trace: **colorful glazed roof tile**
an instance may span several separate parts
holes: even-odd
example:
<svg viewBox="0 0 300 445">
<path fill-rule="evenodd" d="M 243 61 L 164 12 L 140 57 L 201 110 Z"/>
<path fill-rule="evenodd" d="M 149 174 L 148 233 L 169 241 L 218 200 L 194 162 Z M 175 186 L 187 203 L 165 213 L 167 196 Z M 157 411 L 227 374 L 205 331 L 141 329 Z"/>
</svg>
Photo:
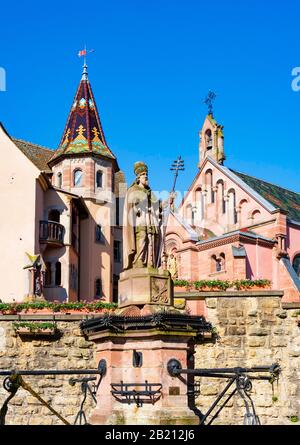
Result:
<svg viewBox="0 0 300 445">
<path fill-rule="evenodd" d="M 300 194 L 281 187 L 256 178 L 245 174 L 240 173 L 230 169 L 233 173 L 239 177 L 249 186 L 257 192 L 264 198 L 272 204 L 275 208 L 279 208 L 287 212 L 288 216 L 291 220 L 300 221 Z"/>
<path fill-rule="evenodd" d="M 100 155 L 112 159 L 116 159 L 114 155 L 109 148 L 106 142 L 100 119 L 90 83 L 88 79 L 86 64 L 85 64 L 81 81 L 77 90 L 75 97 L 60 144 L 50 161 L 50 164 L 59 157 L 67 155 L 89 153 Z"/>
</svg>

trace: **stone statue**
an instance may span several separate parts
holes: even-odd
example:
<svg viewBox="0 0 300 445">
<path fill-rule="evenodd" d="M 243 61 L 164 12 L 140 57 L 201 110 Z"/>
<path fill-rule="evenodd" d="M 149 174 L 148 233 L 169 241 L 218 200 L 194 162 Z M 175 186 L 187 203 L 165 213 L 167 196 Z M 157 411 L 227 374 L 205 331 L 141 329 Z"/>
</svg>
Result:
<svg viewBox="0 0 300 445">
<path fill-rule="evenodd" d="M 161 241 L 162 207 L 160 200 L 157 199 L 151 190 L 148 183 L 148 168 L 144 162 L 137 162 L 133 165 L 136 178 L 134 182 L 128 190 L 125 199 L 124 207 L 123 230 L 123 258 L 124 270 L 139 268 L 157 268 L 160 263 L 160 245 Z"/>
<path fill-rule="evenodd" d="M 171 253 L 168 258 L 167 265 L 167 270 L 170 272 L 171 276 L 173 279 L 178 278 L 178 271 L 177 260 L 174 254 L 172 253 Z"/>
</svg>

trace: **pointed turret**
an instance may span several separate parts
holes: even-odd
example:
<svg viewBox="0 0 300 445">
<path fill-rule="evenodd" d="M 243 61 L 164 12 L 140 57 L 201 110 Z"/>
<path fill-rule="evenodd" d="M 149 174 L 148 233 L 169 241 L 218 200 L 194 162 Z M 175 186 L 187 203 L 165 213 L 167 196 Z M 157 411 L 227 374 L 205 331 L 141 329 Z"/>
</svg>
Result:
<svg viewBox="0 0 300 445">
<path fill-rule="evenodd" d="M 73 155 L 90 154 L 99 155 L 113 160 L 117 159 L 107 145 L 95 101 L 91 86 L 88 78 L 87 65 L 84 64 L 82 77 L 71 109 L 68 118 L 62 138 L 58 148 L 55 152 L 49 163 L 51 166 L 64 157 L 68 157 Z"/>
</svg>

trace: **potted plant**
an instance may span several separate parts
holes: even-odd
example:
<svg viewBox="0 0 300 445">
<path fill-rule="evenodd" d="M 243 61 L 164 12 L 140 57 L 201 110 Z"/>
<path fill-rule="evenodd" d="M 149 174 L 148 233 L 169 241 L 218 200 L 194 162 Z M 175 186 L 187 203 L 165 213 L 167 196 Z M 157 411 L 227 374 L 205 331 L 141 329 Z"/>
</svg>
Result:
<svg viewBox="0 0 300 445">
<path fill-rule="evenodd" d="M 190 291 L 192 287 L 192 283 L 186 280 L 175 280 L 174 283 L 174 292 L 184 292 L 184 291 L 188 292 Z"/>
<path fill-rule="evenodd" d="M 223 280 L 201 280 L 203 281 L 199 281 L 195 282 L 195 288 L 201 292 L 208 292 L 225 291 L 231 286 L 230 282 L 226 280 L 222 281 Z"/>
<path fill-rule="evenodd" d="M 271 284 L 270 280 L 265 280 L 261 279 L 259 280 L 237 280 L 233 282 L 234 286 L 235 286 L 236 290 L 240 291 L 241 290 L 250 290 L 254 291 L 255 290 L 259 290 L 263 289 L 270 288 Z"/>
<path fill-rule="evenodd" d="M 3 315 L 13 315 L 17 314 L 17 312 L 16 305 L 13 303 L 0 303 L 0 313 Z"/>
<path fill-rule="evenodd" d="M 56 323 L 52 322 L 15 322 L 14 324 L 13 322 L 13 327 L 16 333 L 20 335 L 41 336 L 52 336 L 56 334 L 57 334 L 58 330 L 57 329 Z"/>
</svg>

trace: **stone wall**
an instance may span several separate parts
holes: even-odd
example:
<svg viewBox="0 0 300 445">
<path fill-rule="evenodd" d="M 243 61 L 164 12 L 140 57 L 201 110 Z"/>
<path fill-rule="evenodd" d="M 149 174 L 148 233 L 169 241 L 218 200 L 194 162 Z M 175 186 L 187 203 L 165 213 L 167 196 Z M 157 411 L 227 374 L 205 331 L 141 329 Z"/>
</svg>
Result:
<svg viewBox="0 0 300 445">
<path fill-rule="evenodd" d="M 95 344 L 86 341 L 79 328 L 80 317 L 71 317 L 71 321 L 62 321 L 69 317 L 57 316 L 57 327 L 61 333 L 60 337 L 55 339 L 34 337 L 22 338 L 14 332 L 11 319 L 18 317 L 0 316 L 0 370 L 23 369 L 31 370 L 36 369 L 95 369 L 97 365 L 94 358 Z M 74 422 L 76 415 L 79 410 L 82 399 L 80 384 L 73 386 L 69 385 L 69 379 L 77 376 L 24 376 L 24 380 L 43 398 L 70 423 Z M 6 422 L 8 424 L 43 425 L 62 424 L 62 422 L 45 407 L 41 405 L 39 401 L 21 387 L 9 405 Z M 2 385 L 4 377 L 0 376 L 0 407 L 9 394 L 4 389 Z M 89 395 L 84 406 L 87 418 L 95 405 Z M 39 321 L 43 318 L 49 321 L 47 317 L 39 317 Z M 35 319 L 34 315 L 25 319 Z"/>
<path fill-rule="evenodd" d="M 248 367 L 270 365 L 276 362 L 280 364 L 282 371 L 279 381 L 272 386 L 269 382 L 254 381 L 252 397 L 262 424 L 280 424 L 293 425 L 291 418 L 296 421 L 300 414 L 300 330 L 295 315 L 297 305 L 283 304 L 280 296 L 268 296 L 260 297 L 239 293 L 237 297 L 231 296 L 205 297 L 206 317 L 217 329 L 218 337 L 214 342 L 207 340 L 197 347 L 195 358 L 196 367 L 205 368 L 235 367 L 239 366 Z M 61 336 L 56 339 L 22 338 L 15 334 L 12 324 L 16 316 L 0 316 L 0 369 L 88 369 L 97 367 L 95 343 L 87 341 L 82 335 L 79 326 L 80 321 L 84 316 L 68 316 L 59 315 L 55 317 Z M 64 417 L 73 424 L 82 399 L 80 383 L 73 387 L 68 384 L 70 376 L 60 376 L 30 377 L 23 378 Z M 61 424 L 60 420 L 53 415 L 26 391 L 20 389 L 10 404 L 7 416 L 7 424 Z M 197 400 L 197 407 L 205 413 L 226 383 L 215 379 L 201 378 L 201 393 Z M 243 401 L 236 395 L 221 414 L 215 424 L 242 424 L 245 410 Z M 88 419 L 95 405 L 89 395 L 85 405 L 85 410 Z M 4 377 L 0 377 L 0 407 L 8 394 L 2 387 Z M 33 316 L 20 317 L 48 320 L 54 316 Z"/>
<path fill-rule="evenodd" d="M 271 365 L 276 362 L 280 364 L 282 371 L 278 384 L 271 385 L 268 381 L 254 381 L 253 385 L 252 398 L 255 404 L 257 414 L 260 418 L 262 424 L 276 424 L 293 425 L 291 419 L 296 420 L 300 417 L 300 329 L 294 315 L 296 311 L 292 305 L 282 305 L 280 297 L 264 298 L 242 297 L 232 297 L 206 298 L 207 318 L 217 328 L 218 338 L 214 343 L 208 342 L 198 347 L 195 358 L 196 366 L 200 368 L 248 367 Z M 201 411 L 205 413 L 216 398 L 218 394 L 226 384 L 215 379 L 200 378 L 201 394 L 197 401 L 197 405 Z M 220 415 L 214 424 L 243 424 L 243 418 L 245 413 L 244 402 L 236 395 Z"/>
</svg>

